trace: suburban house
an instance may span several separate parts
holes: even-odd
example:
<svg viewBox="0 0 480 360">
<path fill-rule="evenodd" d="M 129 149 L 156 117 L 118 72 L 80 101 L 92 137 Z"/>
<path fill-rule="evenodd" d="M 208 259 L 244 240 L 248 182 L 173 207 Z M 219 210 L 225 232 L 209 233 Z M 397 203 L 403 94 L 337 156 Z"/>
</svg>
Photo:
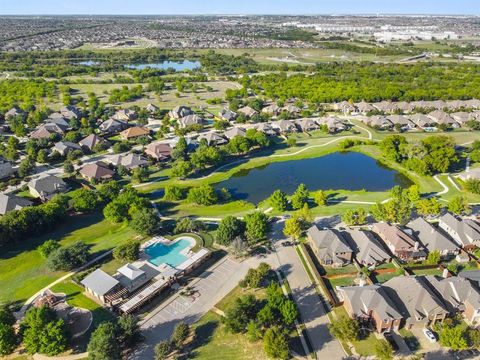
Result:
<svg viewBox="0 0 480 360">
<path fill-rule="evenodd" d="M 387 113 L 392 113 L 397 110 L 396 104 L 389 101 L 382 101 L 380 102 L 375 103 L 371 104 L 378 110 Z"/>
<path fill-rule="evenodd" d="M 342 101 L 342 102 L 334 104 L 333 106 L 334 110 L 340 111 L 346 114 L 350 113 L 354 113 L 356 111 L 356 107 L 351 103 L 347 101 Z"/>
<path fill-rule="evenodd" d="M 372 229 L 380 238 L 395 256 L 400 260 L 405 262 L 410 261 L 416 261 L 425 260 L 427 256 L 426 252 L 419 242 L 398 227 L 387 223 L 377 223 L 373 225 Z"/>
<path fill-rule="evenodd" d="M 48 200 L 57 194 L 67 191 L 68 188 L 66 183 L 61 179 L 55 176 L 48 174 L 44 174 L 39 177 L 31 180 L 28 184 L 28 188 L 30 193 L 33 197 L 38 197 L 43 201 Z"/>
<path fill-rule="evenodd" d="M 391 115 L 387 116 L 387 120 L 388 120 L 395 125 L 397 125 L 397 124 L 401 126 L 401 128 L 411 129 L 415 128 L 416 125 L 406 116 L 402 115 Z"/>
<path fill-rule="evenodd" d="M 320 127 L 314 119 L 307 118 L 303 118 L 301 119 L 297 119 L 295 122 L 295 123 L 299 128 L 302 132 L 307 132 L 316 130 L 320 129 Z"/>
<path fill-rule="evenodd" d="M 137 116 L 136 112 L 133 110 L 126 109 L 122 109 L 117 111 L 116 111 L 112 118 L 116 120 L 126 121 L 127 122 L 135 119 Z"/>
<path fill-rule="evenodd" d="M 81 168 L 79 172 L 81 176 L 90 181 L 95 180 L 99 181 L 111 179 L 115 173 L 104 163 L 99 161 L 99 162 L 92 163 L 86 164 Z"/>
<path fill-rule="evenodd" d="M 80 150 L 82 150 L 81 146 L 75 143 L 70 142 L 66 141 L 61 141 L 56 143 L 55 143 L 53 147 L 50 149 L 54 152 L 58 152 L 61 156 L 65 156 L 70 152 L 76 150 L 82 151 Z"/>
<path fill-rule="evenodd" d="M 133 140 L 141 138 L 148 137 L 150 134 L 150 130 L 146 128 L 138 126 L 134 126 L 120 132 L 120 138 L 124 140 Z"/>
<path fill-rule="evenodd" d="M 293 116 L 297 116 L 301 113 L 301 109 L 298 107 L 294 105 L 290 104 L 291 105 L 286 105 L 282 108 L 282 112 L 287 112 L 291 115 Z"/>
<path fill-rule="evenodd" d="M 13 106 L 12 108 L 5 113 L 4 118 L 8 120 L 10 118 L 18 117 L 25 118 L 27 115 L 28 114 L 17 106 Z"/>
<path fill-rule="evenodd" d="M 420 128 L 430 127 L 435 126 L 436 123 L 429 117 L 425 115 L 420 113 L 417 113 L 410 116 L 410 120 L 417 126 Z"/>
<path fill-rule="evenodd" d="M 158 111 L 159 109 L 158 107 L 153 104 L 150 103 L 145 106 L 145 110 L 152 114 Z"/>
<path fill-rule="evenodd" d="M 191 114 L 193 115 L 188 115 L 177 120 L 178 124 L 180 128 L 186 128 L 190 126 L 198 125 L 202 125 L 202 127 L 205 123 L 205 120 L 201 117 L 195 114 Z"/>
<path fill-rule="evenodd" d="M 223 135 L 228 139 L 230 140 L 238 136 L 244 137 L 246 134 L 246 133 L 245 129 L 238 127 L 233 127 L 230 129 L 225 131 Z"/>
<path fill-rule="evenodd" d="M 272 122 L 272 127 L 277 129 L 282 133 L 286 133 L 297 132 L 297 129 L 293 121 L 285 120 L 277 120 L 279 121 Z"/>
<path fill-rule="evenodd" d="M 197 141 L 201 142 L 204 138 L 208 146 L 215 146 L 227 143 L 227 141 L 224 137 L 217 133 L 212 131 L 212 132 L 205 133 L 198 136 Z"/>
<path fill-rule="evenodd" d="M 60 109 L 60 114 L 64 117 L 70 120 L 74 118 L 79 119 L 81 118 L 81 111 L 77 108 L 73 106 L 65 106 Z"/>
<path fill-rule="evenodd" d="M 171 119 L 179 119 L 193 114 L 193 112 L 190 107 L 184 106 L 177 106 L 170 110 L 168 114 Z"/>
<path fill-rule="evenodd" d="M 428 118 L 429 117 L 438 124 L 449 125 L 449 126 L 458 127 L 458 123 L 448 114 L 446 113 L 442 110 L 436 110 L 428 114 Z"/>
<path fill-rule="evenodd" d="M 145 154 L 154 159 L 158 161 L 168 160 L 171 156 L 172 150 L 171 146 L 165 143 L 159 142 L 155 142 L 148 144 L 145 148 Z"/>
<path fill-rule="evenodd" d="M 118 280 L 106 273 L 101 269 L 97 269 L 85 277 L 80 283 L 85 287 L 86 292 L 97 299 L 103 304 L 107 304 L 111 301 L 109 296 L 114 296 L 114 294 L 119 293 L 122 288 Z"/>
<path fill-rule="evenodd" d="M 474 326 L 480 324 L 480 290 L 468 279 L 461 277 L 456 277 L 442 278 L 435 276 L 426 276 L 429 282 L 447 306 L 447 309 L 452 313 L 461 312 L 467 323 Z"/>
<path fill-rule="evenodd" d="M 107 143 L 107 141 L 101 137 L 100 137 L 95 134 L 91 134 L 84 138 L 85 139 L 80 140 L 78 144 L 84 149 L 91 151 L 93 151 L 97 145 L 99 145 Z"/>
<path fill-rule="evenodd" d="M 128 124 L 125 122 L 120 120 L 116 120 L 112 118 L 111 118 L 99 124 L 99 129 L 104 133 L 111 134 L 115 134 L 120 132 L 128 128 Z"/>
<path fill-rule="evenodd" d="M 273 128 L 271 124 L 267 123 L 260 123 L 255 126 L 255 128 L 256 130 L 261 132 L 269 136 L 273 136 L 277 135 L 277 133 L 275 129 Z"/>
<path fill-rule="evenodd" d="M 372 116 L 370 117 L 366 117 L 364 122 L 368 125 L 374 128 L 376 128 L 384 130 L 390 129 L 393 127 L 393 123 L 383 116 Z"/>
<path fill-rule="evenodd" d="M 469 280 L 477 286 L 480 287 L 480 270 L 463 270 L 465 271 L 460 271 L 458 274 L 459 277 L 465 278 Z"/>
<path fill-rule="evenodd" d="M 407 228 L 411 230 L 411 235 L 417 240 L 426 248 L 428 252 L 438 251 L 443 258 L 455 257 L 459 252 L 459 247 L 456 243 L 437 228 L 421 217 L 419 217 L 406 224 Z"/>
<path fill-rule="evenodd" d="M 275 104 L 271 104 L 267 106 L 263 108 L 262 108 L 261 112 L 272 116 L 278 116 L 281 112 L 281 108 L 277 105 Z"/>
<path fill-rule="evenodd" d="M 334 267 L 341 267 L 350 264 L 352 260 L 352 254 L 353 252 L 344 238 L 342 234 L 333 229 L 320 230 L 315 225 L 307 230 L 307 237 L 313 249 L 321 264 Z"/>
<path fill-rule="evenodd" d="M 20 197 L 14 195 L 0 194 L 0 215 L 4 215 L 9 212 L 13 210 L 19 210 L 25 207 L 32 205 L 32 203 L 28 200 L 24 198 Z"/>
<path fill-rule="evenodd" d="M 391 256 L 383 247 L 373 234 L 369 231 L 357 230 L 352 230 L 344 233 L 345 237 L 354 253 L 357 261 L 361 264 L 368 267 L 375 266 L 391 261 Z"/>
<path fill-rule="evenodd" d="M 224 109 L 219 112 L 219 117 L 223 120 L 231 122 L 236 120 L 237 116 L 237 114 L 229 109 Z"/>
<path fill-rule="evenodd" d="M 403 318 L 402 314 L 397 310 L 396 305 L 388 295 L 385 289 L 380 285 L 369 285 L 367 286 L 361 286 L 339 287 L 338 290 L 339 297 L 343 302 L 345 309 L 350 317 L 359 321 L 364 327 L 372 326 L 378 333 L 382 333 L 386 331 L 397 330 L 400 328 Z"/>
<path fill-rule="evenodd" d="M 250 118 L 258 114 L 258 112 L 249 106 L 245 106 L 237 110 L 237 113 L 242 114 L 248 118 Z"/>
<path fill-rule="evenodd" d="M 9 177 L 14 174 L 15 171 L 12 166 L 11 162 L 0 156 L 0 179 L 4 179 Z"/>
<path fill-rule="evenodd" d="M 58 125 L 54 123 L 49 122 L 39 126 L 31 133 L 29 137 L 35 139 L 47 138 L 48 139 L 51 135 L 56 134 L 62 135 L 64 134 L 66 129 L 65 129 Z"/>
<path fill-rule="evenodd" d="M 56 113 L 54 113 L 50 115 L 51 116 L 47 119 L 47 123 L 54 124 L 58 125 L 63 131 L 65 131 L 71 128 L 70 124 L 69 123 L 69 119 L 66 118 L 61 115 L 62 114 Z"/>
<path fill-rule="evenodd" d="M 116 155 L 111 155 L 107 157 L 106 161 L 116 167 L 120 166 L 120 165 L 124 167 L 128 170 L 132 170 L 139 167 L 143 167 L 148 165 L 148 161 L 141 156 L 133 153 L 130 153 L 126 155 L 114 154 Z"/>
<path fill-rule="evenodd" d="M 328 130 L 330 133 L 334 133 L 342 131 L 344 131 L 347 127 L 341 120 L 336 117 L 323 117 L 317 119 L 317 123 L 321 125 L 325 124 L 327 126 Z"/>
<path fill-rule="evenodd" d="M 356 112 L 362 114 L 366 114 L 371 111 L 374 111 L 375 109 L 372 105 L 364 101 L 362 101 L 358 103 L 353 104 L 356 110 Z"/>
<path fill-rule="evenodd" d="M 400 102 L 396 102 L 396 108 L 401 111 L 405 113 L 410 113 L 415 109 L 414 105 L 408 102 L 402 101 Z"/>
<path fill-rule="evenodd" d="M 471 219 L 460 219 L 449 213 L 447 213 L 439 218 L 439 227 L 445 231 L 463 248 L 467 250 L 472 250 L 480 245 L 480 225 Z"/>
<path fill-rule="evenodd" d="M 435 322 L 444 320 L 449 313 L 442 301 L 431 288 L 425 277 L 419 276 L 399 276 L 391 279 L 382 284 L 385 289 L 387 294 L 396 306 L 403 319 L 402 323 L 408 330 L 415 326 L 423 328 L 429 326 Z"/>
</svg>

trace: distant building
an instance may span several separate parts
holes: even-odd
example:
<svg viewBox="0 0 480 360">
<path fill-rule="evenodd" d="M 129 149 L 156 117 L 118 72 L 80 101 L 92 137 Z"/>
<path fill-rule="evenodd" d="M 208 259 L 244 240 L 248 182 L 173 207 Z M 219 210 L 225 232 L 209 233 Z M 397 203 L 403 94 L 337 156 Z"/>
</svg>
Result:
<svg viewBox="0 0 480 360">
<path fill-rule="evenodd" d="M 67 184 L 61 179 L 55 176 L 48 174 L 39 177 L 31 180 L 28 184 L 29 191 L 32 196 L 39 198 L 43 201 L 48 200 L 58 193 L 66 192 L 68 188 Z"/>
</svg>

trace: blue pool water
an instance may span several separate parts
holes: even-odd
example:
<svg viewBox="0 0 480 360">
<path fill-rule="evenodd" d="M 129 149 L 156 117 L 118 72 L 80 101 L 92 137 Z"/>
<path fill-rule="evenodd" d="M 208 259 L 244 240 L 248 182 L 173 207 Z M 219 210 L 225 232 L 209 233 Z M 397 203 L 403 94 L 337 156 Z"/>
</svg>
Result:
<svg viewBox="0 0 480 360">
<path fill-rule="evenodd" d="M 181 251 L 192 245 L 190 240 L 184 239 L 179 239 L 170 245 L 166 245 L 161 243 L 156 243 L 149 246 L 145 249 L 145 253 L 150 257 L 149 262 L 157 266 L 166 263 L 172 267 L 176 267 L 181 264 L 189 258 L 180 253 Z"/>
</svg>

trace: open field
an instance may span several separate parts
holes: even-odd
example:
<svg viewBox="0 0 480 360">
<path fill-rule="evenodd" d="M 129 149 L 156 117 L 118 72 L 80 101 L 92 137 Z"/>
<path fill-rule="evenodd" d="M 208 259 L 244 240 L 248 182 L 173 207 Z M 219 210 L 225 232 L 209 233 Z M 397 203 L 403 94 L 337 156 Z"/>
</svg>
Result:
<svg viewBox="0 0 480 360">
<path fill-rule="evenodd" d="M 113 224 L 98 214 L 70 217 L 66 218 L 64 224 L 52 232 L 6 248 L 2 253 L 0 260 L 0 302 L 15 301 L 24 301 L 36 292 L 66 273 L 62 272 L 51 272 L 46 266 L 46 262 L 36 248 L 45 241 L 49 239 L 58 240 L 62 246 L 70 245 L 77 241 L 82 241 L 91 246 L 90 252 L 94 254 L 108 250 L 137 236 L 130 228 L 123 224 Z"/>
</svg>

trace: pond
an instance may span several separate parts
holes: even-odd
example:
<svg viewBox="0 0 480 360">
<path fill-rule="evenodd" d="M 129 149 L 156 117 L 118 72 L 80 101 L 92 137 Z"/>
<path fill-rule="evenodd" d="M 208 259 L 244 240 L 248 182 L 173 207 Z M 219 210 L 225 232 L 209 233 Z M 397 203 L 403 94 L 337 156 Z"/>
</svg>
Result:
<svg viewBox="0 0 480 360">
<path fill-rule="evenodd" d="M 158 69 L 162 69 L 166 70 L 170 68 L 174 69 L 176 71 L 194 70 L 201 67 L 201 63 L 198 61 L 183 60 L 185 61 L 165 61 L 156 63 L 138 64 L 129 64 L 124 67 L 131 69 L 142 70 L 147 68 Z"/>
<path fill-rule="evenodd" d="M 411 181 L 399 172 L 386 167 L 367 155 L 354 152 L 339 152 L 315 158 L 271 163 L 264 166 L 248 170 L 241 170 L 230 178 L 213 186 L 217 189 L 225 188 L 230 191 L 234 198 L 248 201 L 255 204 L 269 197 L 275 189 L 279 189 L 289 194 L 293 193 L 300 183 L 304 183 L 309 190 L 365 190 L 374 192 L 385 191 L 397 185 L 404 187 L 412 185 Z"/>
</svg>

